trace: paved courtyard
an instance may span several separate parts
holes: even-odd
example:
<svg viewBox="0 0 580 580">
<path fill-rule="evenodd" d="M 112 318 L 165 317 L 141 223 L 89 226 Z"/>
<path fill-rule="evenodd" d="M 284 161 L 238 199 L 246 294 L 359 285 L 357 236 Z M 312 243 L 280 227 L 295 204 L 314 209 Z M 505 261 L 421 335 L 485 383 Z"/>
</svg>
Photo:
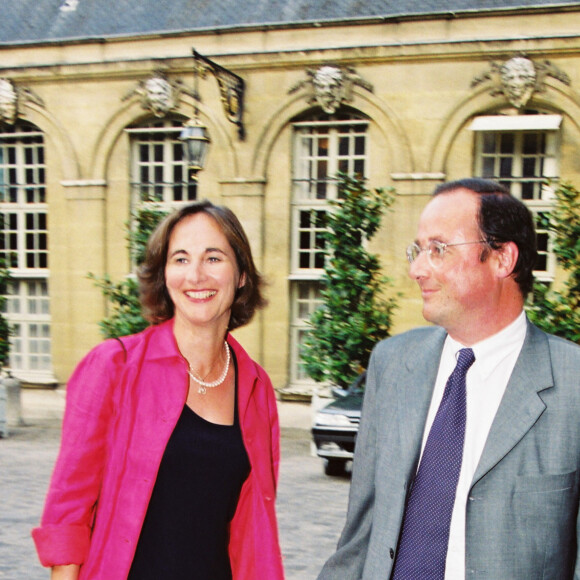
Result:
<svg viewBox="0 0 580 580">
<path fill-rule="evenodd" d="M 58 449 L 63 392 L 23 390 L 22 400 L 25 425 L 11 430 L 10 437 L 0 440 L 0 580 L 46 580 L 50 574 L 38 564 L 30 534 L 31 528 L 37 525 L 52 468 Z M 287 580 L 314 580 L 327 557 L 333 552 L 344 522 L 349 486 L 349 477 L 329 478 L 323 474 L 321 461 L 311 455 L 308 408 L 298 403 L 282 403 L 280 410 L 282 429 L 282 458 L 278 505 L 280 535 Z"/>
</svg>

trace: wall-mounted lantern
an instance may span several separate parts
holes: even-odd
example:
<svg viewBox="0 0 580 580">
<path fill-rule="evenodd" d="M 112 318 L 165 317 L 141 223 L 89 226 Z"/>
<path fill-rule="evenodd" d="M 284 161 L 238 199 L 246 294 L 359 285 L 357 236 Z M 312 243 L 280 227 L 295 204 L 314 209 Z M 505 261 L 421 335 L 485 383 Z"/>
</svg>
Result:
<svg viewBox="0 0 580 580">
<path fill-rule="evenodd" d="M 220 90 L 221 98 L 227 118 L 238 126 L 238 135 L 240 140 L 244 140 L 245 134 L 243 123 L 244 81 L 238 76 L 203 56 L 193 49 L 194 67 L 194 117 L 186 122 L 179 138 L 183 144 L 184 155 L 187 162 L 190 179 L 196 180 L 198 172 L 203 170 L 211 141 L 208 131 L 199 118 L 198 102 L 200 102 L 198 87 L 199 75 L 204 79 L 208 71 L 216 77 Z"/>
</svg>

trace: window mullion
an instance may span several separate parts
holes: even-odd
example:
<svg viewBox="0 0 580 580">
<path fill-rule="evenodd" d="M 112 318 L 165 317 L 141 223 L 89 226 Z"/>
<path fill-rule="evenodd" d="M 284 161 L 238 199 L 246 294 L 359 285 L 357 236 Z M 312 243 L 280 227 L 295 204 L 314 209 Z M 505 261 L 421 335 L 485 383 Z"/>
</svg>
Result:
<svg viewBox="0 0 580 580">
<path fill-rule="evenodd" d="M 337 199 L 338 195 L 337 192 L 338 188 L 335 179 L 338 172 L 339 164 L 339 134 L 336 128 L 332 128 L 329 133 L 329 149 L 328 172 L 327 176 L 328 184 L 328 199 Z"/>
</svg>

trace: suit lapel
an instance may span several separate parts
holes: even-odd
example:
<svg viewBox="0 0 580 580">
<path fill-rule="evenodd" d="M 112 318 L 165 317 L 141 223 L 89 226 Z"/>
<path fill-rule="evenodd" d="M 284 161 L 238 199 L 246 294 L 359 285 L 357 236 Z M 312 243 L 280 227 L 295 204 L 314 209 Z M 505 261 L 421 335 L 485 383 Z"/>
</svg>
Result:
<svg viewBox="0 0 580 580">
<path fill-rule="evenodd" d="M 538 393 L 553 386 L 553 380 L 550 364 L 550 354 L 547 340 L 543 333 L 528 322 L 527 335 L 493 423 L 472 483 L 472 486 L 487 473 L 510 452 L 532 427 L 546 408 Z"/>
<path fill-rule="evenodd" d="M 401 439 L 403 447 L 402 458 L 410 458 L 412 462 L 408 465 L 410 477 L 414 477 L 420 455 L 424 428 L 437 375 L 444 342 L 447 335 L 444 331 L 439 330 L 428 335 L 426 339 L 408 349 L 405 356 L 406 374 L 400 377 L 398 388 L 398 412 L 403 421 L 399 422 Z"/>
</svg>

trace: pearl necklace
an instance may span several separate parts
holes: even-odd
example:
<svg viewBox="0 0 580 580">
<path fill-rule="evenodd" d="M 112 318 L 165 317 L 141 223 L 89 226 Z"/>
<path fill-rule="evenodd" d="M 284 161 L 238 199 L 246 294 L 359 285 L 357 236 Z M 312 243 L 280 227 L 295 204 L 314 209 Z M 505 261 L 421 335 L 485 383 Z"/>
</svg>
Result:
<svg viewBox="0 0 580 580">
<path fill-rule="evenodd" d="M 188 368 L 187 372 L 191 379 L 200 385 L 198 389 L 198 393 L 204 395 L 206 394 L 208 388 L 213 388 L 218 386 L 222 384 L 225 380 L 229 370 L 230 362 L 230 350 L 226 340 L 224 343 L 226 354 L 226 362 L 224 370 L 220 378 L 215 381 L 211 382 L 207 382 L 203 381 L 200 377 L 196 376 L 190 364 L 188 362 Z"/>
</svg>

